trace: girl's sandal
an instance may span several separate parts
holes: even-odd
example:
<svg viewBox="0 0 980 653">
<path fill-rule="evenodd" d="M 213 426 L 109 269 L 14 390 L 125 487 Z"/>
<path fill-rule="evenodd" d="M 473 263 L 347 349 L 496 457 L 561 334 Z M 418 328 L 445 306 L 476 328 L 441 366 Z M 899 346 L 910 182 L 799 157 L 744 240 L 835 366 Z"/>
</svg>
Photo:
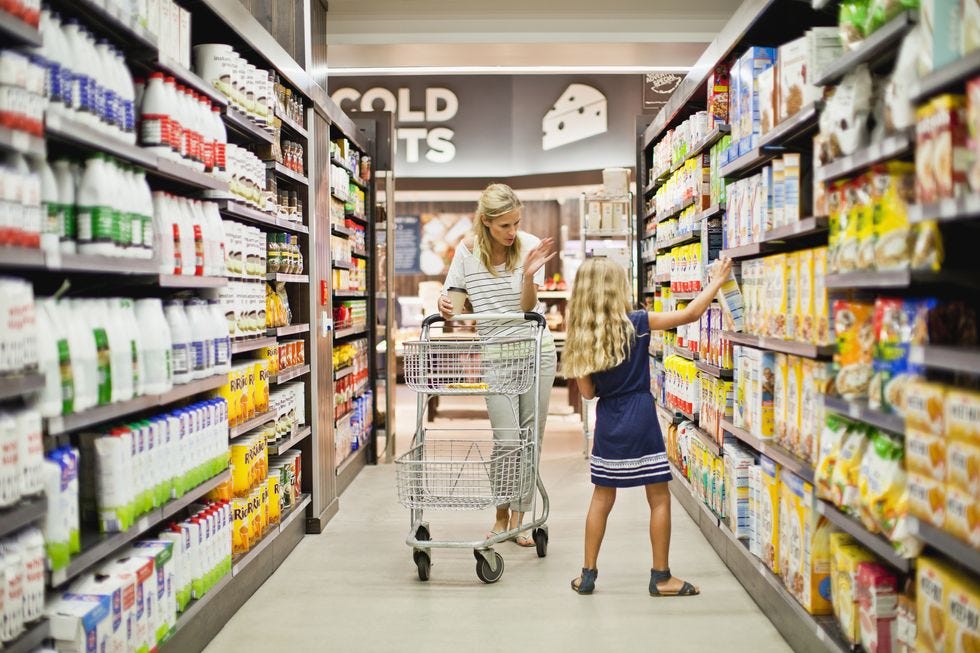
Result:
<svg viewBox="0 0 980 653">
<path fill-rule="evenodd" d="M 591 595 L 595 588 L 595 583 L 598 573 L 597 569 L 582 568 L 582 572 L 579 578 L 571 580 L 571 588 L 577 593 L 581 595 Z"/>
<path fill-rule="evenodd" d="M 652 597 L 669 597 L 692 596 L 700 594 L 700 590 L 685 580 L 680 589 L 675 591 L 661 591 L 657 584 L 670 580 L 672 575 L 669 569 L 660 571 L 660 570 L 651 569 L 651 577 L 649 585 L 649 592 Z"/>
</svg>

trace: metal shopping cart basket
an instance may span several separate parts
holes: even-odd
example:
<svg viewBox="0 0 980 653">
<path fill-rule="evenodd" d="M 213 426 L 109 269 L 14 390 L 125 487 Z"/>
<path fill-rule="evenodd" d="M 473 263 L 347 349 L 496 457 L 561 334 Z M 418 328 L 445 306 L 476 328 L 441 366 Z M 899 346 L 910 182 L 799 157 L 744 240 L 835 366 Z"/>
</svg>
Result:
<svg viewBox="0 0 980 653">
<path fill-rule="evenodd" d="M 477 576 L 485 583 L 497 582 L 504 572 L 503 557 L 491 547 L 530 529 L 539 558 L 547 556 L 549 499 L 538 472 L 538 427 L 541 344 L 546 322 L 538 313 L 458 315 L 448 321 L 437 315 L 424 320 L 420 340 L 404 343 L 405 381 L 418 395 L 416 430 L 410 450 L 396 459 L 396 479 L 399 501 L 411 511 L 411 528 L 405 543 L 412 547 L 420 581 L 429 580 L 432 548 L 466 548 L 474 550 Z M 434 540 L 423 514 L 427 510 L 460 511 L 491 509 L 531 495 L 530 521 L 484 539 L 469 541 Z M 490 429 L 426 428 L 425 413 L 431 397 L 442 395 L 512 396 L 513 420 L 506 427 L 493 423 Z M 517 397 L 533 389 L 533 413 L 530 427 L 521 428 Z M 449 329 L 462 321 L 475 321 L 476 332 L 462 332 Z"/>
</svg>

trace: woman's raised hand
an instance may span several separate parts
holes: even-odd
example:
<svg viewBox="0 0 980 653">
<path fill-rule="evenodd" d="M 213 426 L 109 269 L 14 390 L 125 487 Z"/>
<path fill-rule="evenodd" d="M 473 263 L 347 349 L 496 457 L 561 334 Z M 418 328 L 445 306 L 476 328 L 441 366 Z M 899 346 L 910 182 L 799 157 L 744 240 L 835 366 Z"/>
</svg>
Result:
<svg viewBox="0 0 980 653">
<path fill-rule="evenodd" d="M 716 262 L 709 268 L 709 273 L 712 281 L 719 280 L 724 281 L 732 269 L 733 264 L 732 259 L 724 256 L 718 258 Z"/>
<path fill-rule="evenodd" d="M 524 266 L 524 277 L 531 277 L 545 265 L 550 260 L 558 253 L 553 250 L 554 245 L 554 238 L 544 238 L 536 247 L 529 251 L 525 259 Z"/>
</svg>

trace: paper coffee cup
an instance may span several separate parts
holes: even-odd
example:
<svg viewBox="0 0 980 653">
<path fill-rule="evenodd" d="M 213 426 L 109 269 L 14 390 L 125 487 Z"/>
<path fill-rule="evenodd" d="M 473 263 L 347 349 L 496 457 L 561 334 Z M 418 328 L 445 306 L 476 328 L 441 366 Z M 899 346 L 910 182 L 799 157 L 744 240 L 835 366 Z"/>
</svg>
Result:
<svg viewBox="0 0 980 653">
<path fill-rule="evenodd" d="M 464 306 L 468 295 L 466 289 L 452 287 L 448 289 L 448 295 L 452 303 L 453 309 L 453 314 L 456 315 L 463 314 L 465 311 Z"/>
</svg>

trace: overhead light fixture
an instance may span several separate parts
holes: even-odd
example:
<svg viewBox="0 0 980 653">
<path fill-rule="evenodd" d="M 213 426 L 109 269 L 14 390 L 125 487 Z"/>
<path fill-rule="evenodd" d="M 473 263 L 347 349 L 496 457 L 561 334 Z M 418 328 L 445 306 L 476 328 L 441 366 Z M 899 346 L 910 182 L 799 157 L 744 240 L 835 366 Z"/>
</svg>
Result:
<svg viewBox="0 0 980 653">
<path fill-rule="evenodd" d="M 642 74 L 662 72 L 672 72 L 685 73 L 690 70 L 691 66 L 616 66 L 612 65 L 569 66 L 425 66 L 342 68 L 327 67 L 327 76 L 381 76 L 390 75 L 394 76 L 417 75 L 506 75 L 521 74 L 529 75 L 546 74 Z"/>
</svg>

